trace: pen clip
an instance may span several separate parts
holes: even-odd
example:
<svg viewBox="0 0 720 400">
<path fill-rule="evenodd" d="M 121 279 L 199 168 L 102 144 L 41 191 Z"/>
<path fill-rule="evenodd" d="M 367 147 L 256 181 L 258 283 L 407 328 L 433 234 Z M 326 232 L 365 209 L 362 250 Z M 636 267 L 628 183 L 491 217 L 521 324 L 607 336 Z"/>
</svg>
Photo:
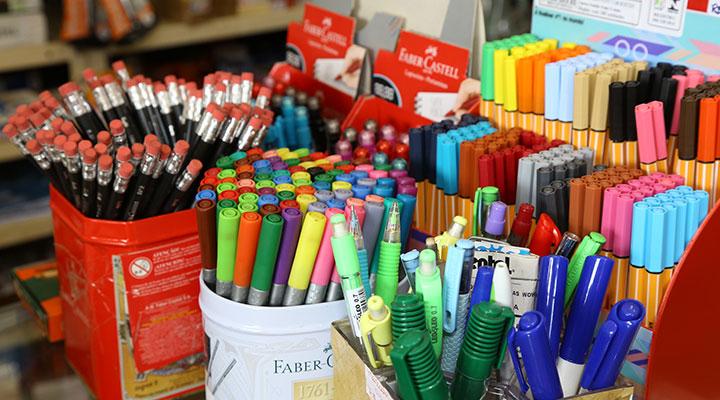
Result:
<svg viewBox="0 0 720 400">
<path fill-rule="evenodd" d="M 379 325 L 375 321 L 371 320 L 368 313 L 362 315 L 360 322 L 362 341 L 369 360 L 373 368 L 378 368 L 382 366 L 378 361 L 375 355 L 375 348 L 376 346 L 372 334 L 373 330 Z"/>
<path fill-rule="evenodd" d="M 449 247 L 447 259 L 445 264 L 443 294 L 444 302 L 443 327 L 446 332 L 451 333 L 455 331 L 456 327 L 456 313 L 460 282 L 462 274 L 464 255 L 464 250 L 455 245 Z"/>
<path fill-rule="evenodd" d="M 581 388 L 589 389 L 598 372 L 605 357 L 619 328 L 616 322 L 609 319 L 604 322 L 599 330 L 585 367 L 580 384 Z"/>
<path fill-rule="evenodd" d="M 529 388 L 525 379 L 519 359 L 518 354 L 518 349 L 515 343 L 515 336 L 517 332 L 515 328 L 511 328 L 508 332 L 507 339 L 507 345 L 510 349 L 510 354 L 513 365 L 518 381 L 519 386 L 522 393 L 525 394 Z"/>
</svg>

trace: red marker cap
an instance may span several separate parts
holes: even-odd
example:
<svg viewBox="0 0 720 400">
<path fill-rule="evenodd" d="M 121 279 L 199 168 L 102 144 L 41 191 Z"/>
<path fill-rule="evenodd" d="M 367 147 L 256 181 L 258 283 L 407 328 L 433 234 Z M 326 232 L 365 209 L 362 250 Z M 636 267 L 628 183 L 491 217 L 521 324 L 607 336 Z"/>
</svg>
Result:
<svg viewBox="0 0 720 400">
<path fill-rule="evenodd" d="M 530 204 L 526 203 L 522 203 L 519 207 L 517 214 L 512 226 L 511 230 L 511 234 L 515 236 L 520 238 L 524 238 L 522 243 L 518 245 L 522 247 L 526 245 L 528 237 L 532 224 L 532 218 L 534 211 L 534 207 Z"/>
<path fill-rule="evenodd" d="M 189 163 L 187 167 L 187 171 L 193 176 L 197 176 L 200 172 L 202 168 L 202 162 L 196 159 L 192 159 Z"/>
<path fill-rule="evenodd" d="M 88 140 L 81 140 L 78 144 L 78 150 L 81 154 L 85 152 L 85 150 L 92 148 L 92 142 L 91 142 Z"/>
<path fill-rule="evenodd" d="M 97 160 L 98 155 L 96 151 L 93 149 L 87 149 L 82 153 L 83 157 L 83 163 L 90 164 L 95 163 Z"/>
<path fill-rule="evenodd" d="M 68 141 L 64 144 L 63 149 L 63 151 L 67 157 L 71 157 L 76 155 L 78 152 L 78 145 L 76 142 L 72 141 Z"/>
<path fill-rule="evenodd" d="M 98 169 L 106 171 L 111 169 L 113 164 L 113 159 L 110 155 L 104 154 L 99 157 L 98 162 Z"/>
<path fill-rule="evenodd" d="M 108 151 L 107 145 L 106 145 L 102 143 L 98 143 L 94 146 L 94 150 L 98 153 L 96 154 L 101 155 L 107 154 L 107 149 Z"/>
<path fill-rule="evenodd" d="M 7 123 L 2 129 L 3 133 L 7 138 L 11 139 L 17 135 L 18 133 L 17 127 L 13 124 Z"/>
<path fill-rule="evenodd" d="M 123 162 L 120 167 L 118 173 L 119 176 L 125 179 L 127 179 L 131 177 L 133 173 L 134 169 L 134 165 L 129 162 Z"/>
<path fill-rule="evenodd" d="M 109 125 L 110 131 L 113 135 L 121 135 L 125 133 L 125 129 L 124 125 L 122 121 L 118 119 L 117 119 L 110 121 Z"/>
<path fill-rule="evenodd" d="M 131 148 L 131 153 L 132 151 L 133 158 L 138 159 L 142 158 L 143 155 L 145 150 L 145 146 L 142 144 L 138 143 L 134 143 Z"/>
<path fill-rule="evenodd" d="M 97 142 L 100 143 L 107 145 L 110 143 L 111 139 L 110 133 L 104 130 L 98 132 L 97 137 Z"/>
<path fill-rule="evenodd" d="M 550 216 L 544 213 L 542 213 L 539 218 L 532 238 L 528 247 L 532 253 L 541 256 L 549 255 L 554 247 L 559 244 L 562 236 L 562 234 Z"/>
<path fill-rule="evenodd" d="M 80 89 L 77 84 L 73 83 L 75 82 L 70 81 L 62 85 L 58 88 L 58 91 L 62 97 L 64 97 L 70 94 L 70 93 L 79 91 Z"/>
<path fill-rule="evenodd" d="M 130 152 L 130 148 L 126 146 L 121 146 L 115 154 L 115 156 L 118 160 L 119 161 L 125 162 L 126 161 L 130 161 L 130 157 L 132 157 L 132 153 Z"/>
<path fill-rule="evenodd" d="M 189 146 L 190 147 L 188 142 L 184 140 L 179 140 L 175 143 L 173 151 L 177 154 L 182 156 L 186 155 L 189 150 Z"/>
</svg>

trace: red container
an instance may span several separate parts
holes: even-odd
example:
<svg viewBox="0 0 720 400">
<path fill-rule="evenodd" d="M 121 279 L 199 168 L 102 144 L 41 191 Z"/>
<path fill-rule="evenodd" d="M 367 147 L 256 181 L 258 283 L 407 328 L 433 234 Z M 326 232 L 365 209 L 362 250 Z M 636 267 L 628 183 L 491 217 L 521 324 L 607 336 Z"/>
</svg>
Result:
<svg viewBox="0 0 720 400">
<path fill-rule="evenodd" d="M 112 399 L 149 396 L 168 397 L 199 390 L 203 387 L 203 338 L 202 321 L 197 299 L 199 291 L 197 279 L 200 269 L 200 255 L 195 214 L 189 210 L 131 222 L 119 222 L 90 219 L 84 216 L 52 187 L 50 205 L 53 216 L 55 248 L 59 275 L 67 360 L 99 399 Z"/>
</svg>

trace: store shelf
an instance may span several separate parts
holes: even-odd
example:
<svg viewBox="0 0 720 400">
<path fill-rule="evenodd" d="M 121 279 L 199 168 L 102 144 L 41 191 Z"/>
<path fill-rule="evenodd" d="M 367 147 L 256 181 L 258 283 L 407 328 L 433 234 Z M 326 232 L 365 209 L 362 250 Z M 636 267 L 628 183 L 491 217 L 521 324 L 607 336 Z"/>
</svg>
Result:
<svg viewBox="0 0 720 400">
<path fill-rule="evenodd" d="M 3 55 L 0 59 L 0 72 L 7 72 L 48 66 L 60 64 L 66 64 L 72 62 L 76 53 L 73 47 L 63 42 L 50 42 L 42 44 L 21 45 L 15 47 L 5 48 L 1 50 Z"/>
<path fill-rule="evenodd" d="M 0 140 L 0 163 L 17 160 L 23 157 L 22 155 L 15 145 L 11 143 L 6 140 Z"/>
<path fill-rule="evenodd" d="M 50 211 L 46 211 L 48 212 L 25 218 L 12 219 L 8 221 L 0 222 L 0 248 L 4 248 L 42 238 L 51 236 L 53 232 L 53 226 Z"/>
</svg>

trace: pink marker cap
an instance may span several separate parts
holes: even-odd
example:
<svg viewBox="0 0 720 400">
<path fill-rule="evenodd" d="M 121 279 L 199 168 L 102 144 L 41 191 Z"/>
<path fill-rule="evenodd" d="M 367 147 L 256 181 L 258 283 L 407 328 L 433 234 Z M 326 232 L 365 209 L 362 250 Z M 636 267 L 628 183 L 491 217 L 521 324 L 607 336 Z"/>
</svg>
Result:
<svg viewBox="0 0 720 400">
<path fill-rule="evenodd" d="M 635 106 L 635 114 L 637 130 L 639 157 L 641 163 L 648 164 L 657 161 L 654 130 L 653 115 L 651 107 L 647 104 L 642 104 Z"/>
<path fill-rule="evenodd" d="M 366 214 L 365 207 L 364 208 L 365 203 L 362 199 L 354 198 L 349 198 L 346 202 L 345 212 L 346 221 L 350 221 L 351 215 L 351 206 L 354 206 L 355 212 L 358 218 L 361 228 L 364 224 Z"/>
<path fill-rule="evenodd" d="M 676 183 L 676 186 L 680 186 L 685 184 L 685 178 L 681 175 L 675 174 L 671 174 L 667 176 Z"/>
<path fill-rule="evenodd" d="M 613 243 L 614 231 L 616 223 L 615 219 L 616 217 L 616 200 L 620 193 L 616 188 L 611 187 L 606 189 L 604 192 L 602 211 L 601 233 L 606 239 L 603 249 L 612 251 L 613 247 Z"/>
<path fill-rule="evenodd" d="M 416 183 L 415 179 L 413 177 L 405 176 L 400 178 L 399 178 L 397 183 L 398 183 L 399 186 L 403 186 L 410 185 L 414 186 Z"/>
<path fill-rule="evenodd" d="M 390 170 L 389 172 L 389 176 L 397 180 L 408 175 L 408 171 L 406 170 Z"/>
<path fill-rule="evenodd" d="M 615 190 L 616 188 L 620 194 L 622 194 L 631 193 L 634 189 L 631 185 L 627 184 L 619 184 L 615 186 Z"/>
<path fill-rule="evenodd" d="M 653 185 L 652 188 L 655 193 L 656 194 L 665 192 L 667 189 L 665 186 L 660 183 L 657 183 Z"/>
<path fill-rule="evenodd" d="M 665 190 L 673 189 L 676 185 L 676 184 L 672 179 L 668 178 L 664 178 L 659 181 L 659 184 L 665 187 L 667 189 Z"/>
<path fill-rule="evenodd" d="M 645 185 L 653 185 L 655 182 L 656 184 L 656 179 L 650 176 L 642 176 L 637 179 Z"/>
<path fill-rule="evenodd" d="M 327 219 L 323 237 L 318 251 L 311 278 L 311 283 L 321 286 L 325 286 L 329 284 L 334 266 L 335 265 L 331 243 L 332 230 L 330 220 L 333 215 L 338 214 L 343 214 L 342 210 L 335 208 L 329 208 L 325 210 L 325 215 Z"/>
<path fill-rule="evenodd" d="M 654 101 L 650 103 L 652 111 L 653 121 L 653 127 L 655 139 L 656 155 L 658 160 L 668 159 L 667 158 L 666 135 L 664 117 L 664 110 L 663 103 L 659 101 Z"/>
<path fill-rule="evenodd" d="M 642 201 L 646 196 L 644 192 L 637 190 L 639 191 L 634 191 L 631 193 L 630 194 L 633 198 L 635 202 Z"/>
<path fill-rule="evenodd" d="M 689 88 L 693 88 L 703 83 L 704 83 L 704 76 L 703 72 L 699 70 L 689 69 L 685 71 L 688 78 L 688 83 L 687 87 Z"/>
<path fill-rule="evenodd" d="M 262 156 L 263 159 L 267 159 L 271 157 L 277 156 L 277 150 L 273 149 L 272 150 L 268 150 L 263 153 Z"/>
<path fill-rule="evenodd" d="M 389 174 L 388 171 L 377 170 L 373 170 L 368 172 L 369 178 L 377 180 L 377 179 L 381 178 L 388 177 Z"/>
<path fill-rule="evenodd" d="M 615 205 L 615 219 L 616 223 L 614 237 L 614 254 L 619 257 L 628 257 L 630 254 L 630 246 L 632 230 L 632 223 L 633 205 L 635 201 L 632 195 L 622 194 L 617 197 Z"/>
<path fill-rule="evenodd" d="M 413 184 L 414 185 L 399 185 L 398 188 L 397 193 L 400 194 L 405 194 L 413 196 L 417 196 L 418 188 Z"/>
<path fill-rule="evenodd" d="M 238 187 L 249 187 L 254 188 L 256 184 L 254 180 L 250 179 L 240 179 L 237 184 Z"/>
<path fill-rule="evenodd" d="M 355 170 L 362 171 L 368 172 L 368 173 L 374 169 L 374 167 L 370 164 L 363 164 L 356 166 Z"/>
<path fill-rule="evenodd" d="M 659 181 L 662 179 L 663 179 L 667 178 L 667 174 L 663 172 L 654 172 L 648 175 L 657 181 Z"/>
<path fill-rule="evenodd" d="M 334 164 L 340 161 L 342 161 L 342 159 L 340 155 L 334 154 L 335 155 L 331 155 L 326 158 L 327 160 L 330 164 Z"/>
<path fill-rule="evenodd" d="M 655 193 L 654 189 L 650 186 L 644 186 L 639 189 L 639 191 L 644 195 L 645 199 L 647 197 L 652 197 Z"/>
</svg>

